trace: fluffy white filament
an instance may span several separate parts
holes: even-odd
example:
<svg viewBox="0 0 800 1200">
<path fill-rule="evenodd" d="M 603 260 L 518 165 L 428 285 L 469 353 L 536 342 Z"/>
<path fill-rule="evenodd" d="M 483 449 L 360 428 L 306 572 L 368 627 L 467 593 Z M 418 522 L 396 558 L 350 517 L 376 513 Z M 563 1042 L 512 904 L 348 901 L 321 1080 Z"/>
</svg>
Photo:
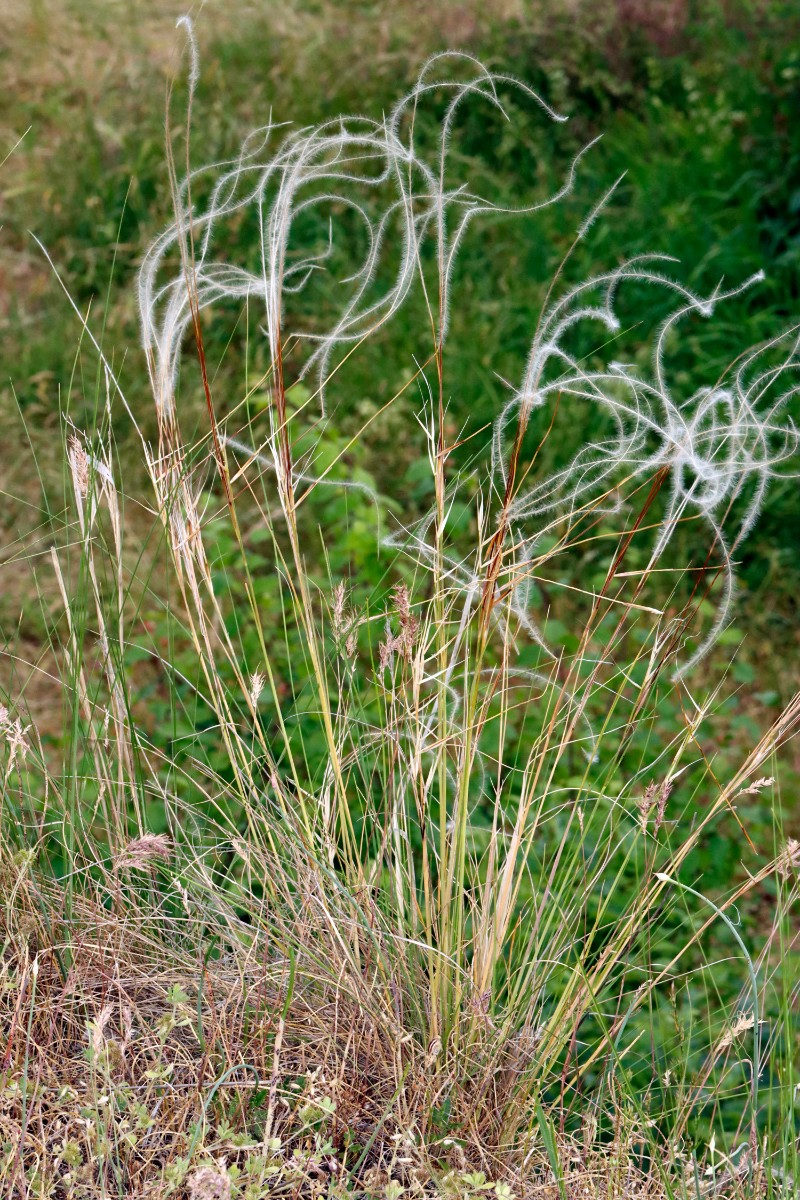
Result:
<svg viewBox="0 0 800 1200">
<path fill-rule="evenodd" d="M 164 419 L 172 419 L 183 337 L 192 320 L 192 293 L 198 310 L 230 298 L 263 305 L 263 328 L 274 367 L 288 336 L 285 297 L 302 290 L 330 256 L 333 242 L 322 253 L 304 253 L 296 234 L 296 218 L 311 208 L 346 207 L 365 230 L 365 252 L 343 284 L 342 308 L 326 331 L 294 335 L 306 349 L 300 375 L 315 372 L 322 406 L 334 354 L 369 336 L 393 317 L 416 287 L 424 287 L 422 251 L 432 245 L 440 292 L 431 318 L 437 346 L 447 339 L 455 260 L 470 223 L 484 213 L 530 214 L 563 198 L 572 189 L 583 149 L 570 164 L 561 187 L 545 199 L 508 209 L 451 180 L 451 137 L 458 112 L 465 103 L 481 102 L 506 115 L 500 95 L 515 90 L 553 121 L 565 120 L 523 82 L 490 71 L 466 54 L 442 54 L 425 64 L 414 87 L 382 120 L 347 116 L 288 133 L 271 121 L 247 137 L 237 158 L 196 170 L 178 189 L 176 218 L 151 245 L 141 267 L 138 289 L 142 331 L 157 408 Z M 732 289 L 698 296 L 667 274 L 665 256 L 645 254 L 578 284 L 551 300 L 537 321 L 520 381 L 494 422 L 490 468 L 495 496 L 504 496 L 510 440 L 520 421 L 556 402 L 568 407 L 571 398 L 598 406 L 611 430 L 602 440 L 586 444 L 547 478 L 536 478 L 514 491 L 502 513 L 516 566 L 505 608 L 547 650 L 531 604 L 530 566 L 537 559 L 537 548 L 567 514 L 608 509 L 615 480 L 667 475 L 650 566 L 663 556 L 680 521 L 690 515 L 705 523 L 725 580 L 712 629 L 680 671 L 700 659 L 726 622 L 734 589 L 733 554 L 755 523 L 771 477 L 797 448 L 797 433 L 784 413 L 788 399 L 799 387 L 790 380 L 799 363 L 796 330 L 746 355 L 724 380 L 686 396 L 674 392 L 666 365 L 666 339 L 680 336 L 680 322 L 692 314 L 710 319 L 717 305 L 759 281 L 759 275 Z M 588 367 L 569 350 L 575 328 L 589 322 L 614 335 L 621 326 L 614 307 L 621 287 L 645 284 L 673 295 L 676 307 L 657 333 L 650 372 L 622 363 Z M 215 231 L 239 212 L 250 217 L 261 252 L 257 271 L 215 258 Z M 481 597 L 480 564 L 455 560 L 443 564 L 463 602 L 462 635 Z M 425 564 L 432 563 L 433 514 L 416 527 L 387 538 Z M 433 146 L 418 134 L 417 109 L 434 95 L 446 105 Z M 275 425 L 261 452 L 229 438 L 230 448 L 281 475 Z M 618 180 L 581 225 L 577 237 L 584 237 L 617 186 Z M 199 71 L 191 22 L 182 19 L 190 41 L 192 91 Z M 192 242 L 192 279 L 187 282 L 184 252 L 189 234 Z M 394 273 L 380 286 L 378 268 L 389 259 Z M 294 479 L 313 480 L 304 467 Z M 203 204 L 192 199 L 206 190 Z"/>
</svg>

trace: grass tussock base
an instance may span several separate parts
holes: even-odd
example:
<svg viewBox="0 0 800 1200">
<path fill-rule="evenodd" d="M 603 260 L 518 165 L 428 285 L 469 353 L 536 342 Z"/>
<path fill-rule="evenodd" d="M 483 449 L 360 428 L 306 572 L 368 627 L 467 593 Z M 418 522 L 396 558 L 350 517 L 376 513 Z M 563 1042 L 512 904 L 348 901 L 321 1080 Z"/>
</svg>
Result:
<svg viewBox="0 0 800 1200">
<path fill-rule="evenodd" d="M 740 1155 L 736 1163 L 719 1156 L 712 1177 L 689 1160 L 677 1173 L 674 1149 L 661 1148 L 662 1161 L 655 1161 L 652 1132 L 611 1077 L 601 1113 L 589 1103 L 578 1129 L 566 1134 L 555 1107 L 539 1113 L 538 1133 L 511 1146 L 499 1142 L 499 1089 L 511 1087 L 528 1049 L 515 1042 L 489 1073 L 441 1070 L 440 1051 L 422 1052 L 368 1003 L 368 969 L 360 999 L 277 961 L 257 942 L 199 961 L 158 937 L 159 909 L 117 912 L 83 897 L 68 931 L 57 911 L 60 897 L 30 872 L 30 864 L 3 857 L 3 889 L 15 902 L 4 910 L 0 1011 L 4 1056 L 0 1112 L 8 1195 L 52 1197 L 172 1196 L 203 1200 L 274 1196 L 362 1198 L 538 1197 L 542 1200 L 662 1200 L 677 1194 L 735 1199 L 769 1194 L 760 1170 Z M 455 1098 L 447 1137 L 436 1133 L 437 1098 L 445 1093 Z"/>
</svg>

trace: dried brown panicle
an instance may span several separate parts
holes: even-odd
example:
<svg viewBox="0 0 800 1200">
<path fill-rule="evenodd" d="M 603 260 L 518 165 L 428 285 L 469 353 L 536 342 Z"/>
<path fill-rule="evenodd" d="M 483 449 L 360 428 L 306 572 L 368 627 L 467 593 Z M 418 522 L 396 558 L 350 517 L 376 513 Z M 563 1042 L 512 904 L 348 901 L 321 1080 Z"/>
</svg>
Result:
<svg viewBox="0 0 800 1200">
<path fill-rule="evenodd" d="M 168 861 L 171 854 L 171 842 L 165 834 L 145 834 L 138 838 L 133 839 L 117 857 L 116 866 L 145 867 L 156 861 Z"/>
<path fill-rule="evenodd" d="M 402 583 L 398 583 L 393 590 L 393 596 L 396 610 L 400 619 L 401 625 L 411 619 L 410 598 L 409 592 L 407 586 Z"/>
<path fill-rule="evenodd" d="M 393 634 L 387 620 L 386 639 L 379 644 L 379 667 L 381 672 L 391 665 L 395 652 L 408 661 L 412 658 L 414 644 L 420 623 L 411 611 L 410 598 L 407 586 L 401 583 L 395 586 L 393 593 L 394 604 L 399 620 L 400 630 L 398 634 Z"/>
<path fill-rule="evenodd" d="M 411 611 L 410 596 L 406 585 L 401 583 L 394 588 L 393 594 L 395 605 L 400 624 L 400 633 L 395 640 L 397 649 L 405 658 L 410 659 L 412 654 L 415 640 L 419 627 L 419 622 Z"/>
<path fill-rule="evenodd" d="M 82 444 L 76 435 L 71 435 L 68 444 L 68 459 L 75 489 L 78 494 L 84 498 L 88 495 L 89 483 L 89 459 Z"/>
<path fill-rule="evenodd" d="M 94 1022 L 91 1025 L 91 1037 L 92 1049 L 97 1056 L 102 1052 L 106 1040 L 105 1035 L 105 1030 L 114 1012 L 114 1006 L 108 1003 L 103 1006 Z"/>
<path fill-rule="evenodd" d="M 655 816 L 653 832 L 657 833 L 663 823 L 668 799 L 673 787 L 673 781 L 669 777 L 659 783 L 653 781 L 648 784 L 644 794 L 638 803 L 640 826 L 644 833 L 647 828 L 651 812 L 655 809 Z"/>
<path fill-rule="evenodd" d="M 347 597 L 346 586 L 343 581 L 336 585 L 333 592 L 331 612 L 333 633 L 340 648 L 344 642 L 343 649 L 344 655 L 351 660 L 355 655 L 357 650 L 357 639 L 356 634 L 358 623 L 354 612 L 346 607 Z"/>
<path fill-rule="evenodd" d="M 800 869 L 800 841 L 793 839 L 789 839 L 786 844 L 778 860 L 777 865 L 778 872 L 786 879 L 793 870 Z"/>
<path fill-rule="evenodd" d="M 753 795 L 758 795 L 764 789 L 772 785 L 775 781 L 773 777 L 762 777 L 757 779 L 752 783 L 737 793 L 738 796 Z"/>
<path fill-rule="evenodd" d="M 733 1022 L 729 1028 L 724 1032 L 717 1046 L 717 1053 L 727 1048 L 745 1032 L 753 1028 L 754 1022 L 754 1017 L 752 1012 L 739 1011 L 736 1014 Z"/>
<path fill-rule="evenodd" d="M 395 646 L 396 639 L 392 634 L 387 620 L 386 631 L 386 638 L 379 643 L 379 670 L 382 672 L 392 665 L 396 644 Z"/>
<path fill-rule="evenodd" d="M 334 587 L 332 602 L 332 621 L 334 633 L 338 638 L 345 630 L 345 618 L 346 590 L 345 583 L 342 581 Z"/>
<path fill-rule="evenodd" d="M 6 706 L 0 705 L 0 737 L 4 738 L 7 744 L 9 752 L 8 771 L 12 769 L 18 755 L 23 762 L 30 748 L 29 743 L 26 736 L 30 729 L 30 725 L 24 727 L 19 716 L 13 721 Z"/>
</svg>

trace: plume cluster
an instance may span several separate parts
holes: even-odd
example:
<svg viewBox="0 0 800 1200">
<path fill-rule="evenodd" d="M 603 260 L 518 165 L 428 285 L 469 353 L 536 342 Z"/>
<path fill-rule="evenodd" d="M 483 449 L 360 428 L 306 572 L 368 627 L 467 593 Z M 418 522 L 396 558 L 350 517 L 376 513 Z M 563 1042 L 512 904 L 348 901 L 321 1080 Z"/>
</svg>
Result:
<svg viewBox="0 0 800 1200">
<path fill-rule="evenodd" d="M 193 170 L 176 188 L 176 218 L 148 250 L 138 279 L 141 322 L 156 403 L 165 423 L 173 418 L 184 335 L 202 309 L 227 299 L 260 303 L 271 365 L 270 430 L 262 445 L 253 448 L 234 436 L 221 438 L 247 461 L 274 473 L 284 507 L 298 482 L 365 488 L 360 482 L 316 477 L 313 448 L 293 463 L 286 434 L 284 349 L 288 341 L 306 348 L 297 379 L 313 373 L 323 417 L 328 386 L 338 361 L 394 317 L 416 288 L 425 296 L 431 323 L 434 359 L 447 341 L 454 296 L 454 268 L 465 234 L 475 218 L 492 213 L 529 215 L 564 198 L 572 190 L 585 146 L 569 165 L 559 188 L 549 195 L 511 209 L 459 182 L 452 166 L 454 129 L 463 106 L 480 103 L 508 116 L 503 97 L 515 93 L 553 123 L 566 120 L 524 82 L 489 70 L 465 53 L 437 54 L 424 66 L 415 85 L 382 120 L 343 116 L 310 128 L 288 131 L 271 120 L 246 138 L 237 159 Z M 546 543 L 587 516 L 620 507 L 620 483 L 657 480 L 663 494 L 648 569 L 661 560 L 681 520 L 697 518 L 708 528 L 710 560 L 723 579 L 715 620 L 702 641 L 678 669 L 683 674 L 706 653 L 727 620 L 734 589 L 735 552 L 755 524 L 770 478 L 797 450 L 797 432 L 785 411 L 797 388 L 797 328 L 743 354 L 723 378 L 686 396 L 669 381 L 667 346 L 691 315 L 709 319 L 720 304 L 762 280 L 760 273 L 726 290 L 721 284 L 699 296 L 666 273 L 673 260 L 657 253 L 641 255 L 569 288 L 551 287 L 532 334 L 527 361 L 495 421 L 483 505 L 484 526 L 500 531 L 493 592 L 507 600 L 506 611 L 551 654 L 533 607 L 531 586 Z M 324 269 L 335 244 L 332 216 L 328 248 L 314 254 L 303 249 L 301 217 L 311 210 L 354 213 L 364 232 L 365 254 L 342 283 L 341 309 L 328 329 L 298 332 L 286 327 L 293 297 Z M 571 348 L 577 326 L 596 326 L 613 338 L 621 329 L 616 307 L 621 288 L 644 285 L 671 296 L 675 307 L 655 335 L 649 372 L 625 362 L 585 363 Z M 597 406 L 609 435 L 589 442 L 545 477 L 516 477 L 513 464 L 534 410 L 568 409 L 571 401 Z M 215 257 L 215 236 L 234 215 L 248 220 L 259 249 L 257 270 Z M 463 599 L 465 624 L 486 592 L 486 560 L 445 555 L 452 585 Z M 442 551 L 432 533 L 440 517 L 434 512 L 413 527 L 393 530 L 385 540 L 429 566 Z M 419 113 L 429 102 L 441 106 L 437 137 L 421 135 Z M 585 237 L 619 183 L 618 179 L 576 231 L 576 242 Z M 197 79 L 196 50 L 192 41 L 192 89 Z"/>
</svg>

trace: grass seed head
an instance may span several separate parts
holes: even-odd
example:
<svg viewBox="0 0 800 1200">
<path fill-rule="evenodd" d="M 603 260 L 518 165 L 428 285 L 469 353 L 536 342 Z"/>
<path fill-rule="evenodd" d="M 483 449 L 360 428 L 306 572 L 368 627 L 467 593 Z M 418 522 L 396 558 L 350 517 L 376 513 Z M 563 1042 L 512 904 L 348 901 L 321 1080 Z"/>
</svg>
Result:
<svg viewBox="0 0 800 1200">
<path fill-rule="evenodd" d="M 167 834 L 153 834 L 147 833 L 130 841 L 118 856 L 116 861 L 118 866 L 131 867 L 145 867 L 150 866 L 157 862 L 168 862 L 171 856 L 172 844 Z"/>
</svg>

